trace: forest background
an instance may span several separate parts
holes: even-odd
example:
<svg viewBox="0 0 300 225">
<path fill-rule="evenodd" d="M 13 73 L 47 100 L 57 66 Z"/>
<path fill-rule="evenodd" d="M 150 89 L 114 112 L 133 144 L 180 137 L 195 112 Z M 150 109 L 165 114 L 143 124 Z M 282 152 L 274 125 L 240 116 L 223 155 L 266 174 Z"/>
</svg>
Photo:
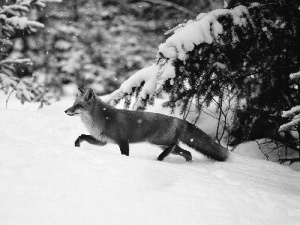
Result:
<svg viewBox="0 0 300 225">
<path fill-rule="evenodd" d="M 47 3 L 46 7 L 37 8 L 32 0 L 29 12 L 22 15 L 33 21 L 37 21 L 44 24 L 44 28 L 39 28 L 35 33 L 17 32 L 8 38 L 14 42 L 1 42 L 1 52 L 4 57 L 17 58 L 27 58 L 31 60 L 28 64 L 16 63 L 14 74 L 19 78 L 35 76 L 35 81 L 46 88 L 35 94 L 35 98 L 31 99 L 28 95 L 20 93 L 21 101 L 41 101 L 47 103 L 49 96 L 57 98 L 64 94 L 63 85 L 71 83 L 75 83 L 79 88 L 91 87 L 95 89 L 98 94 L 107 94 L 119 87 L 121 83 L 136 71 L 145 67 L 152 63 L 156 57 L 158 45 L 166 39 L 164 32 L 189 19 L 201 12 L 210 10 L 222 6 L 222 1 L 176 1 L 169 2 L 165 1 L 133 1 L 105 0 L 101 1 L 93 0 L 65 0 L 61 1 L 41 1 Z M 16 0 L 9 0 L 0 2 L 0 7 L 14 4 Z M 46 97 L 46 93 L 50 94 Z"/>
</svg>

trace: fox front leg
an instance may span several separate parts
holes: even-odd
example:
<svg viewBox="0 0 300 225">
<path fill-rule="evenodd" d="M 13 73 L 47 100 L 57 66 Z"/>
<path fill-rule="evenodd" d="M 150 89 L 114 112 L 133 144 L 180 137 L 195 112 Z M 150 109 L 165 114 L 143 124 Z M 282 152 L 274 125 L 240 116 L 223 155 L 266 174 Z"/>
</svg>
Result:
<svg viewBox="0 0 300 225">
<path fill-rule="evenodd" d="M 122 141 L 118 144 L 122 155 L 130 156 L 129 155 L 129 143 L 126 141 Z"/>
<path fill-rule="evenodd" d="M 176 147 L 176 145 L 172 145 L 168 147 L 158 156 L 157 160 L 159 161 L 163 161 L 164 158 L 170 154 L 172 150 Z"/>
<path fill-rule="evenodd" d="M 85 141 L 91 144 L 96 145 L 102 146 L 106 144 L 108 142 L 104 142 L 97 139 L 90 135 L 87 135 L 83 134 L 81 135 L 76 139 L 75 143 L 75 147 L 80 147 L 81 142 Z"/>
</svg>

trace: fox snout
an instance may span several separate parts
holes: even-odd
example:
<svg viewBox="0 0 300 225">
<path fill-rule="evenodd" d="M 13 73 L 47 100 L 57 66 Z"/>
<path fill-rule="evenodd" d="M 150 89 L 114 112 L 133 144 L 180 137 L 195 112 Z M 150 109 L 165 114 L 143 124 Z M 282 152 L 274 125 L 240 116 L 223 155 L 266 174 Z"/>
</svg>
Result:
<svg viewBox="0 0 300 225">
<path fill-rule="evenodd" d="M 64 111 L 68 116 L 73 116 L 77 114 L 79 114 L 75 112 L 72 108 L 73 107 L 69 108 L 68 109 Z"/>
</svg>

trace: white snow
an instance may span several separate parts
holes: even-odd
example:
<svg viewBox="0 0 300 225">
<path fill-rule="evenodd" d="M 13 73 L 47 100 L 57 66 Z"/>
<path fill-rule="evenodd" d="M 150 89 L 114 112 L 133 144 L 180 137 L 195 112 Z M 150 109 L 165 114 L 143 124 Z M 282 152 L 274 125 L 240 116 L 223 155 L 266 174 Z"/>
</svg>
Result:
<svg viewBox="0 0 300 225">
<path fill-rule="evenodd" d="M 293 79 L 291 80 L 295 79 L 299 79 L 300 75 L 300 71 L 295 73 L 290 74 L 290 79 Z"/>
<path fill-rule="evenodd" d="M 11 77 L 4 73 L 1 73 L 0 71 L 0 82 L 1 80 L 0 86 L 5 89 L 6 88 L 10 87 L 11 86 L 16 86 L 17 82 L 18 81 L 16 81 Z"/>
<path fill-rule="evenodd" d="M 169 156 L 163 163 L 155 160 L 161 151 L 158 147 L 146 144 L 131 145 L 130 157 L 120 155 L 118 147 L 113 144 L 101 147 L 93 146 L 83 142 L 80 148 L 74 148 L 74 142 L 78 135 L 87 132 L 79 118 L 65 115 L 64 110 L 72 104 L 72 100 L 65 100 L 38 111 L 28 104 L 20 108 L 16 102 L 9 102 L 9 109 L 4 109 L 5 101 L 1 97 L 0 114 L 0 200 L 0 224 L 10 225 L 21 224 L 31 225 L 82 224 L 164 224 L 190 224 L 255 225 L 300 224 L 300 174 L 285 166 L 232 153 L 228 162 L 213 162 L 192 150 L 193 162 L 187 163 L 180 156 Z"/>
<path fill-rule="evenodd" d="M 6 18 L 6 22 L 10 24 L 19 29 L 23 29 L 28 28 L 33 32 L 34 32 L 37 30 L 33 27 L 44 28 L 44 25 L 41 23 L 35 21 L 31 21 L 26 17 L 21 17 L 13 16 L 15 17 Z"/>
<path fill-rule="evenodd" d="M 175 78 L 175 66 L 174 68 L 172 60 L 168 60 L 166 63 L 167 66 L 163 67 L 158 75 L 156 82 L 157 86 L 156 85 L 156 89 L 158 93 L 162 90 L 163 86 L 166 81 L 166 80 Z M 171 82 L 172 83 L 174 83 L 173 79 Z"/>
<path fill-rule="evenodd" d="M 2 9 L 1 7 L 0 9 L 0 13 L 6 15 L 4 14 L 9 13 L 15 15 L 15 12 L 18 11 L 28 12 L 29 11 L 28 7 L 20 5 L 3 5 Z"/>
<path fill-rule="evenodd" d="M 196 17 L 196 21 L 200 20 L 206 16 L 208 14 L 206 13 L 202 13 L 198 14 L 198 16 Z"/>
</svg>

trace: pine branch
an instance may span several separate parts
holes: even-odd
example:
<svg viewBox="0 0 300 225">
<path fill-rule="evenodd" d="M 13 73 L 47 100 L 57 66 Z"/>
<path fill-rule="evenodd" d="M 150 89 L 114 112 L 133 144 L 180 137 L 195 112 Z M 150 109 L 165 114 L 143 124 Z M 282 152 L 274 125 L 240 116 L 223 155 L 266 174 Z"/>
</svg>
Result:
<svg viewBox="0 0 300 225">
<path fill-rule="evenodd" d="M 5 46 L 13 46 L 12 40 L 17 37 L 23 37 L 32 33 L 36 32 L 38 28 L 43 28 L 44 26 L 42 23 L 28 19 L 26 15 L 32 7 L 39 9 L 43 9 L 45 6 L 45 2 L 61 2 L 56 0 L 18 0 L 13 4 L 9 5 L 5 5 L 1 8 L 0 6 L 0 40 L 5 47 L 4 49 L 1 46 L 0 75 L 0 87 L 4 92 L 8 91 L 11 86 L 14 89 L 10 92 L 6 101 L 6 108 L 12 93 L 16 91 L 16 96 L 20 99 L 22 103 L 25 101 L 32 101 L 34 97 L 40 94 L 39 91 L 41 84 L 33 84 L 34 80 L 27 77 L 21 79 L 14 74 L 17 73 L 19 68 L 24 67 L 22 66 L 28 67 L 32 63 L 30 59 L 10 59 L 6 58 L 10 55 L 11 48 L 7 48 Z M 45 97 L 42 97 L 44 102 Z"/>
</svg>

